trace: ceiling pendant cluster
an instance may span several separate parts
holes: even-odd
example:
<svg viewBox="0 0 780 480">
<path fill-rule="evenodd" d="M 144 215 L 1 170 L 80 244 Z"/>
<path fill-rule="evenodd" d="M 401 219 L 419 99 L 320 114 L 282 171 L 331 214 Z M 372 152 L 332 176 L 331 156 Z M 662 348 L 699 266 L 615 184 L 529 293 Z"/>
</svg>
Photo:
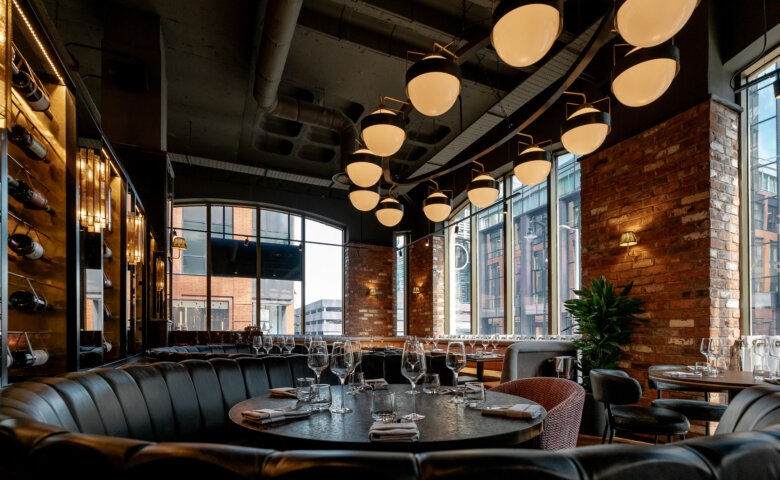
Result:
<svg viewBox="0 0 780 480">
<path fill-rule="evenodd" d="M 346 173 L 351 182 L 348 199 L 360 211 L 374 210 L 379 223 L 389 227 L 397 225 L 403 219 L 404 207 L 391 193 L 395 184 L 383 159 L 399 152 L 406 139 L 406 115 L 411 107 L 427 117 L 437 117 L 451 110 L 461 93 L 462 84 L 458 56 L 447 48 L 451 46 L 435 43 L 430 53 L 408 52 L 423 57 L 407 69 L 405 91 L 409 102 L 382 96 L 379 107 L 362 119 L 360 136 L 366 148 L 359 148 L 347 160 Z M 613 68 L 611 74 L 611 91 L 617 101 L 628 107 L 641 107 L 654 102 L 667 91 L 680 69 L 680 54 L 672 39 L 690 18 L 701 0 L 614 0 L 617 8 L 614 12 L 615 28 L 627 43 L 613 45 Z M 502 0 L 492 14 L 491 42 L 500 59 L 511 66 L 519 68 L 535 64 L 547 55 L 563 29 L 563 0 Z M 562 93 L 581 97 L 581 103 L 565 103 L 565 116 L 559 139 L 566 150 L 578 156 L 591 154 L 601 147 L 611 130 L 611 102 L 609 96 L 590 103 L 584 93 L 566 91 Z M 513 168 L 516 178 L 524 185 L 537 185 L 547 178 L 552 168 L 552 151 L 541 147 L 553 141 L 536 143 L 530 135 L 517 133 L 530 139 L 530 143 L 518 142 Z M 452 191 L 440 189 L 434 179 L 452 170 L 442 168 L 427 175 L 410 179 L 407 184 L 416 184 L 429 180 L 436 185 L 423 202 L 423 212 L 431 222 L 447 220 L 452 210 Z M 484 165 L 476 161 L 477 155 L 470 161 L 480 166 L 467 187 L 467 195 L 471 203 L 480 208 L 491 206 L 500 195 L 499 182 L 485 170 Z M 383 175 L 391 186 L 386 195 L 382 197 L 380 189 Z M 388 108 L 386 100 L 403 105 L 400 109 Z M 627 47 L 619 56 L 617 50 L 622 47 Z M 611 22 L 613 17 L 609 16 L 603 22 Z"/>
</svg>

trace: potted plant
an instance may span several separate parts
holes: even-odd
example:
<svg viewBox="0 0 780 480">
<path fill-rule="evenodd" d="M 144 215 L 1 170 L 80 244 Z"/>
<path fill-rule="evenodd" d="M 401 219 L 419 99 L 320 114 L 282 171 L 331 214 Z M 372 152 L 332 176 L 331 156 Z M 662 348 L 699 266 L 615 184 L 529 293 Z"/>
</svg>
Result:
<svg viewBox="0 0 780 480">
<path fill-rule="evenodd" d="M 587 393 L 581 428 L 582 434 L 601 435 L 605 421 L 603 407 L 594 401 L 591 391 L 589 372 L 593 369 L 612 369 L 617 368 L 621 352 L 621 347 L 628 344 L 635 327 L 646 320 L 637 316 L 645 312 L 643 299 L 629 296 L 634 282 L 617 288 L 603 276 L 597 279 L 591 279 L 591 287 L 573 291 L 579 298 L 569 300 L 564 303 L 566 311 L 570 313 L 581 337 L 572 343 L 581 353 L 578 365 L 582 375 L 582 383 Z"/>
</svg>

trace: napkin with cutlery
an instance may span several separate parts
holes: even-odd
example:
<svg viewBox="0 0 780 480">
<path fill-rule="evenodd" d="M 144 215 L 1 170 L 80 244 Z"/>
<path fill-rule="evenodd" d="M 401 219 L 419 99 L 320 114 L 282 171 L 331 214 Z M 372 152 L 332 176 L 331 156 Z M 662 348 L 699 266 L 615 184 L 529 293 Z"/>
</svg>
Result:
<svg viewBox="0 0 780 480">
<path fill-rule="evenodd" d="M 297 389 L 293 387 L 281 387 L 277 388 L 271 388 L 269 391 L 270 396 L 274 397 L 297 398 Z"/>
<path fill-rule="evenodd" d="M 764 379 L 764 382 L 767 383 L 774 385 L 780 385 L 780 379 L 771 379 L 768 378 Z"/>
<path fill-rule="evenodd" d="M 383 378 L 379 378 L 377 379 L 369 379 L 365 380 L 365 384 L 372 390 L 380 390 L 388 388 L 388 382 Z"/>
<path fill-rule="evenodd" d="M 419 430 L 417 426 L 414 422 L 402 423 L 391 423 L 375 422 L 369 429 L 369 439 L 373 442 L 415 442 L 419 440 Z"/>
<path fill-rule="evenodd" d="M 489 415 L 502 416 L 519 419 L 533 419 L 538 417 L 542 414 L 543 409 L 540 405 L 526 404 L 517 404 L 513 405 L 497 405 L 485 407 L 481 410 L 483 415 Z"/>
<path fill-rule="evenodd" d="M 263 409 L 249 410 L 242 412 L 242 416 L 248 421 L 260 424 L 267 424 L 282 421 L 307 417 L 311 415 L 311 410 L 297 410 L 292 407 L 285 407 L 287 408 L 269 409 Z"/>
</svg>

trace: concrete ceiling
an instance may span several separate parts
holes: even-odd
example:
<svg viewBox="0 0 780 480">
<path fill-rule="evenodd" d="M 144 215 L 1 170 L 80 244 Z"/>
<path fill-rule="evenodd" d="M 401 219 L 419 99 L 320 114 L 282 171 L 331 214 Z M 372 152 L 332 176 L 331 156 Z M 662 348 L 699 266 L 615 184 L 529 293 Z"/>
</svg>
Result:
<svg viewBox="0 0 780 480">
<path fill-rule="evenodd" d="M 408 66 L 407 51 L 429 51 L 434 42 L 453 43 L 454 49 L 473 44 L 463 62 L 462 120 L 457 105 L 443 116 L 433 119 L 411 112 L 408 117 L 407 142 L 394 159 L 394 168 L 409 173 L 434 168 L 425 164 L 434 157 L 437 165 L 447 162 L 440 152 L 488 112 L 505 116 L 498 102 L 509 94 L 519 95 L 518 88 L 540 88 L 536 78 L 549 83 L 555 78 L 535 76 L 538 66 L 515 70 L 499 61 L 488 40 L 491 0 L 304 0 L 280 87 L 280 94 L 342 110 L 355 122 L 376 107 L 381 95 L 404 99 L 404 72 Z M 159 16 L 161 20 L 167 80 L 167 124 L 168 150 L 183 162 L 195 157 L 201 166 L 256 175 L 287 174 L 296 181 L 341 187 L 328 181 L 339 169 L 339 135 L 335 132 L 278 118 L 259 112 L 252 94 L 254 63 L 264 20 L 266 1 L 236 0 L 110 0 L 115 3 Z M 98 106 L 100 105 L 101 52 L 84 46 L 101 48 L 105 2 L 94 0 L 44 0 L 45 6 L 68 47 Z M 588 0 L 568 0 L 564 32 L 541 65 L 565 51 L 592 22 L 594 13 L 584 6 Z"/>
</svg>

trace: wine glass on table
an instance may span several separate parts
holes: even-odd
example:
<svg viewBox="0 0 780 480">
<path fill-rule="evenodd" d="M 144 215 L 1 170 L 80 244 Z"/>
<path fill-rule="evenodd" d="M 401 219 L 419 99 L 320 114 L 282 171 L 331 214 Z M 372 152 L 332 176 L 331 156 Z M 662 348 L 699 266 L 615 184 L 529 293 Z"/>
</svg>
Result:
<svg viewBox="0 0 780 480">
<path fill-rule="evenodd" d="M 357 370 L 362 361 L 362 347 L 360 341 L 354 341 L 346 340 L 350 345 L 353 358 L 353 365 L 351 369 L 348 373 L 348 377 L 349 376 L 353 375 Z M 351 395 L 355 395 L 359 393 L 359 389 L 351 389 L 347 394 Z"/>
<path fill-rule="evenodd" d="M 709 370 L 710 361 L 710 346 L 711 338 L 702 338 L 700 344 L 700 353 L 705 356 L 706 361 Z M 709 374 L 709 371 L 707 372 L 702 372 L 705 374 Z"/>
<path fill-rule="evenodd" d="M 438 345 L 440 338 L 438 334 L 435 334 L 433 338 L 433 343 L 434 349 L 438 349 Z"/>
<path fill-rule="evenodd" d="M 291 336 L 286 337 L 284 347 L 288 354 L 291 354 L 295 347 L 295 343 L 294 336 L 290 335 Z"/>
<path fill-rule="evenodd" d="M 768 339 L 764 335 L 753 339 L 753 352 L 755 357 L 758 357 L 758 363 L 753 365 L 754 378 L 764 378 L 767 374 L 765 358 L 767 354 L 768 346 Z"/>
<path fill-rule="evenodd" d="M 775 367 L 773 371 L 770 371 L 770 378 L 776 379 L 780 378 L 780 338 L 776 337 L 768 339 L 768 352 L 769 356 L 775 359 Z"/>
<path fill-rule="evenodd" d="M 471 353 L 473 354 L 475 350 L 475 347 L 477 339 L 475 335 L 470 335 L 468 340 L 470 345 L 471 345 Z"/>
<path fill-rule="evenodd" d="M 262 348 L 262 337 L 259 335 L 255 335 L 257 336 L 252 337 L 252 347 L 255 353 L 255 356 L 259 355 L 259 353 Z"/>
<path fill-rule="evenodd" d="M 263 348 L 266 352 L 266 354 L 270 354 L 270 352 L 273 348 L 274 342 L 272 335 L 268 335 L 263 337 Z"/>
<path fill-rule="evenodd" d="M 401 360 L 401 374 L 410 381 L 412 388 L 409 392 L 413 397 L 413 412 L 402 417 L 404 420 L 419 420 L 426 417 L 416 412 L 416 382 L 425 375 L 427 368 L 424 347 L 422 343 L 416 340 L 405 342 Z"/>
<path fill-rule="evenodd" d="M 344 384 L 347 377 L 354 369 L 354 358 L 350 341 L 337 341 L 333 342 L 331 354 L 330 365 L 331 371 L 339 378 L 341 386 L 341 407 L 331 407 L 331 413 L 345 414 L 353 411 L 345 407 L 344 400 Z"/>
<path fill-rule="evenodd" d="M 430 335 L 425 337 L 425 343 L 428 350 L 431 350 L 431 346 L 430 345 L 433 339 Z"/>
<path fill-rule="evenodd" d="M 450 342 L 447 347 L 446 362 L 446 366 L 453 371 L 454 377 L 454 385 L 456 389 L 455 396 L 447 401 L 450 403 L 459 404 L 464 403 L 464 399 L 457 397 L 458 379 L 458 374 L 466 365 L 466 352 L 463 342 Z"/>
<path fill-rule="evenodd" d="M 307 352 L 307 354 L 310 349 L 311 345 L 313 338 L 310 334 L 306 334 L 304 338 L 304 347 L 306 348 Z"/>
<path fill-rule="evenodd" d="M 312 341 L 307 357 L 307 364 L 309 368 L 315 372 L 317 379 L 317 384 L 320 384 L 320 379 L 321 373 L 329 366 L 329 359 L 327 345 L 326 341 Z"/>
<path fill-rule="evenodd" d="M 499 343 L 499 336 L 498 334 L 494 334 L 491 338 L 492 351 L 491 351 L 495 356 L 495 353 Z"/>
<path fill-rule="evenodd" d="M 482 335 L 481 337 L 481 341 L 483 348 L 483 352 L 486 354 L 488 352 L 488 348 L 490 343 L 490 339 L 488 335 Z"/>
</svg>

